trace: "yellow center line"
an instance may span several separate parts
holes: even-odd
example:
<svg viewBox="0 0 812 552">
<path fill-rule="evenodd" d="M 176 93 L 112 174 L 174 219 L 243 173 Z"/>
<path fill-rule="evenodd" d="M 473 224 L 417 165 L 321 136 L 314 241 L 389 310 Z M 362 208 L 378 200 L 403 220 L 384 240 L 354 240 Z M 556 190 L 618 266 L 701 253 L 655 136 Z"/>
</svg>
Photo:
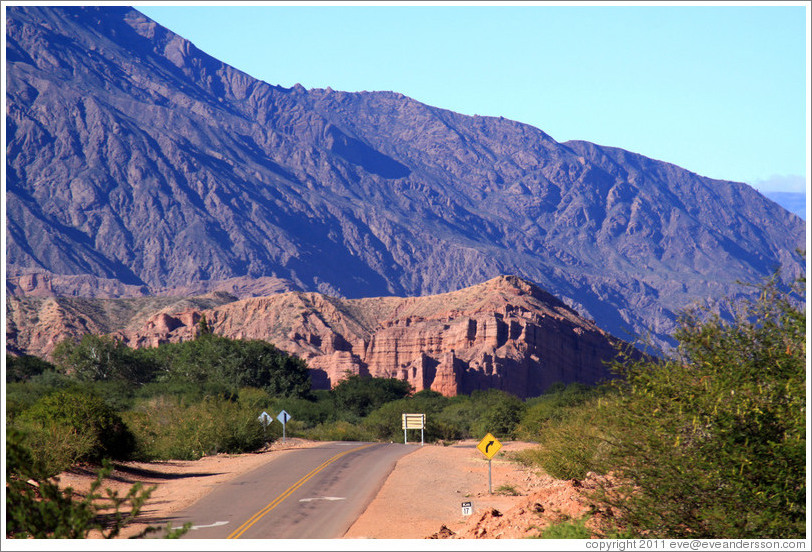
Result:
<svg viewBox="0 0 812 552">
<path fill-rule="evenodd" d="M 256 513 L 226 538 L 230 539 L 234 539 L 238 538 L 253 525 L 282 502 L 291 494 L 330 464 L 347 454 L 373 446 L 376 443 L 372 443 L 351 449 L 338 454 L 325 461 L 302 478 L 286 490 L 270 503 Z"/>
</svg>

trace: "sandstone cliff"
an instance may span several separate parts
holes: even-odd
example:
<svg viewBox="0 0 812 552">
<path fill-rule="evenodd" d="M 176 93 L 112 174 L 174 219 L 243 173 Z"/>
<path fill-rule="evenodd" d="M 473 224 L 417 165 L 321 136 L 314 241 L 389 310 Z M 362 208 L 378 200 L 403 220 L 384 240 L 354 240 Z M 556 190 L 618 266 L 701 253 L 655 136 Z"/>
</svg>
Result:
<svg viewBox="0 0 812 552">
<path fill-rule="evenodd" d="M 498 388 L 522 397 L 539 395 L 553 382 L 594 383 L 610 376 L 604 362 L 614 357 L 616 340 L 557 299 L 531 283 L 514 276 L 502 276 L 460 291 L 432 296 L 406 298 L 386 297 L 347 300 L 310 292 L 288 292 L 267 297 L 231 300 L 224 294 L 209 298 L 209 308 L 200 300 L 169 303 L 131 307 L 133 318 L 119 317 L 119 330 L 109 315 L 103 322 L 87 308 L 81 316 L 63 300 L 40 300 L 39 330 L 13 331 L 18 348 L 40 346 L 39 355 L 51 351 L 55 335 L 72 335 L 104 329 L 132 347 L 148 347 L 195 338 L 202 315 L 216 334 L 234 338 L 266 340 L 307 360 L 315 388 L 329 388 L 350 373 L 407 380 L 416 390 L 431 389 L 450 396 L 479 389 Z M 13 297 L 9 320 L 13 327 L 25 327 L 17 313 L 32 309 L 30 303 Z M 125 300 L 95 300 L 95 311 L 113 311 L 112 306 Z M 31 337 L 35 335 L 52 336 L 48 339 Z M 59 308 L 50 318 L 45 313 Z"/>
</svg>

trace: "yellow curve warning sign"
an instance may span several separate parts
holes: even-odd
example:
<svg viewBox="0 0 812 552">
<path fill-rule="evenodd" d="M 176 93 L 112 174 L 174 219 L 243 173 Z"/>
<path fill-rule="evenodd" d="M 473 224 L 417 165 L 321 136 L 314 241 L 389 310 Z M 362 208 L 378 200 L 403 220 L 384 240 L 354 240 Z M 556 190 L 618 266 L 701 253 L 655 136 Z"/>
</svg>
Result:
<svg viewBox="0 0 812 552">
<path fill-rule="evenodd" d="M 477 446 L 477 447 L 489 460 L 502 448 L 502 444 L 492 434 L 488 433 Z"/>
</svg>

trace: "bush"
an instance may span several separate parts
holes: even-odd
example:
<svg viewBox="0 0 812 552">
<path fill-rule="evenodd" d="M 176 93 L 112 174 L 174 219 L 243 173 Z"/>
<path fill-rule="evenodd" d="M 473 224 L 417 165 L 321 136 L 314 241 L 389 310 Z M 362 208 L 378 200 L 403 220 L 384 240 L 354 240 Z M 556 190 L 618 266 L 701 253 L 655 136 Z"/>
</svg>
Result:
<svg viewBox="0 0 812 552">
<path fill-rule="evenodd" d="M 576 407 L 580 406 L 594 397 L 600 396 L 605 390 L 601 387 L 592 387 L 577 383 L 573 383 L 566 385 L 559 383 L 552 386 L 542 395 L 526 401 L 526 408 L 519 423 L 514 431 L 516 438 L 524 440 L 535 440 L 544 433 L 544 428 L 551 422 L 563 420 Z"/>
<path fill-rule="evenodd" d="M 602 439 L 604 423 L 598 412 L 598 403 L 607 399 L 592 399 L 580 407 L 570 408 L 543 424 L 535 438 L 540 447 L 517 452 L 517 459 L 526 464 L 537 464 L 549 475 L 559 479 L 583 479 L 588 472 L 602 470 L 604 466 L 605 445 Z"/>
<path fill-rule="evenodd" d="M 11 421 L 24 411 L 30 408 L 38 401 L 48 395 L 68 388 L 74 384 L 74 380 L 51 370 L 32 376 L 28 380 L 9 383 L 6 387 L 6 408 L 7 422 Z"/>
<path fill-rule="evenodd" d="M 473 419 L 470 425 L 471 431 L 474 438 L 480 438 L 490 433 L 499 438 L 509 439 L 513 437 L 514 432 L 520 421 L 525 408 L 524 403 L 514 395 L 500 390 L 491 389 L 486 391 L 476 391 L 469 396 L 473 407 Z"/>
<path fill-rule="evenodd" d="M 478 410 L 471 400 L 469 396 L 456 396 L 449 399 L 448 403 L 435 417 L 438 425 L 443 428 L 443 434 L 442 439 L 455 440 L 469 438 L 473 436 L 471 425 L 475 423 L 479 414 Z M 484 437 L 484 433 L 479 437 Z"/>
<path fill-rule="evenodd" d="M 56 364 L 63 373 L 74 376 L 85 381 L 98 381 L 121 380 L 136 384 L 141 384 L 152 380 L 154 376 L 155 366 L 144 357 L 135 353 L 121 342 L 109 336 L 86 334 L 80 340 L 66 339 L 59 343 L 53 353 Z"/>
<path fill-rule="evenodd" d="M 27 427 L 32 435 L 42 437 L 34 443 L 34 452 L 36 457 L 45 457 L 49 455 L 60 455 L 57 451 L 66 442 L 58 436 L 60 431 L 75 436 L 79 445 L 70 449 L 82 452 L 75 460 L 97 461 L 106 458 L 126 459 L 134 450 L 134 439 L 119 416 L 99 397 L 74 390 L 56 392 L 41 399 L 17 418 L 23 427 Z M 63 457 L 70 457 L 74 453 L 64 453 Z"/>
<path fill-rule="evenodd" d="M 69 469 L 79 462 L 98 456 L 97 451 L 99 445 L 97 436 L 93 433 L 80 431 L 67 424 L 50 421 L 22 421 L 18 420 L 8 429 L 20 433 L 27 449 L 31 450 L 37 471 L 49 477 L 54 476 Z"/>
<path fill-rule="evenodd" d="M 271 397 L 264 408 L 274 419 L 283 410 L 289 413 L 292 418 L 297 424 L 301 424 L 301 428 L 308 428 L 331 421 L 335 421 L 336 414 L 332 400 L 326 400 L 314 401 L 306 399 L 291 397 Z"/>
<path fill-rule="evenodd" d="M 259 413 L 253 407 L 235 401 L 209 397 L 192 404 L 187 404 L 181 399 L 166 396 L 153 398 L 145 401 L 129 412 L 124 413 L 124 418 L 135 436 L 136 444 L 135 458 L 146 461 L 177 459 L 192 460 L 219 453 L 240 453 L 258 450 L 267 442 L 272 441 L 281 435 L 281 426 L 277 429 L 273 423 L 265 429 L 258 420 Z"/>
<path fill-rule="evenodd" d="M 422 413 L 411 407 L 409 399 L 402 399 L 384 404 L 369 414 L 362 422 L 362 427 L 375 439 L 397 442 L 403 440 L 402 413 Z M 436 437 L 427 426 L 424 430 L 424 440 L 433 441 Z M 428 415 L 426 425 L 433 427 L 432 416 Z M 409 430 L 413 441 L 417 432 L 413 430 Z"/>
</svg>

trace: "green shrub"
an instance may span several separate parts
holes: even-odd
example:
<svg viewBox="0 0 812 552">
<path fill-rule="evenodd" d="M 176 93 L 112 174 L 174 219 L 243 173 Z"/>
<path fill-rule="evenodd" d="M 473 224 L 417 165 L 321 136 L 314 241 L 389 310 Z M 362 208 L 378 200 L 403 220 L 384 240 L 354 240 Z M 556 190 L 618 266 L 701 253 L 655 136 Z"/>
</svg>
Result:
<svg viewBox="0 0 812 552">
<path fill-rule="evenodd" d="M 85 381 L 98 381 L 121 380 L 136 384 L 144 383 L 152 380 L 156 369 L 155 365 L 142 355 L 138 355 L 123 343 L 110 336 L 85 334 L 78 341 L 68 338 L 59 343 L 52 353 L 56 364 L 63 373 Z"/>
<path fill-rule="evenodd" d="M 170 396 L 183 401 L 188 404 L 199 402 L 206 398 L 218 398 L 224 400 L 235 398 L 239 392 L 221 383 L 215 382 L 193 382 L 177 380 L 159 382 L 151 382 L 137 388 L 134 392 L 134 398 L 136 403 L 153 398 Z"/>
<path fill-rule="evenodd" d="M 323 400 L 315 401 L 301 398 L 289 397 L 272 397 L 268 402 L 264 409 L 274 418 L 283 410 L 289 413 L 295 422 L 302 424 L 301 428 L 307 428 L 331 421 L 336 420 L 336 414 L 332 400 Z"/>
<path fill-rule="evenodd" d="M 30 450 L 37 465 L 35 469 L 48 476 L 54 476 L 69 469 L 78 463 L 97 456 L 96 451 L 99 445 L 97 436 L 89 432 L 80 431 L 69 425 L 52 421 L 22 421 L 18 419 L 9 427 L 9 431 L 16 431 L 21 435 L 26 448 Z"/>
<path fill-rule="evenodd" d="M 138 350 L 137 354 L 145 363 L 154 365 L 160 373 L 159 381 L 177 384 L 216 384 L 236 393 L 240 388 L 249 387 L 259 388 L 274 396 L 287 396 L 306 397 L 310 391 L 310 381 L 306 363 L 302 360 L 279 350 L 271 344 L 260 340 L 235 340 L 210 334 L 201 334 L 197 339 L 181 343 L 162 345 L 156 348 Z"/>
<path fill-rule="evenodd" d="M 519 452 L 516 456 L 522 462 L 528 464 L 536 464 L 551 476 L 560 479 L 583 479 L 588 472 L 603 470 L 603 454 L 605 454 L 605 445 L 602 439 L 602 421 L 597 413 L 598 402 L 608 400 L 604 398 L 590 401 L 581 406 L 569 409 L 560 417 L 548 421 L 542 428 L 536 438 L 539 447 Z"/>
<path fill-rule="evenodd" d="M 552 386 L 541 396 L 529 399 L 525 402 L 526 408 L 519 423 L 514 430 L 515 437 L 523 440 L 532 441 L 542 434 L 547 423 L 554 421 L 560 421 L 569 414 L 572 408 L 577 407 L 594 397 L 601 395 L 604 391 L 603 387 L 592 387 L 577 383 L 566 385 L 559 383 Z"/>
<path fill-rule="evenodd" d="M 440 438 L 454 440 L 469 438 L 473 437 L 472 424 L 477 421 L 477 416 L 480 414 L 469 396 L 455 396 L 449 400 L 447 405 L 438 413 L 434 417 L 438 425 L 444 429 Z M 482 438 L 486 434 L 482 434 Z"/>
<path fill-rule="evenodd" d="M 490 433 L 499 438 L 508 439 L 513 438 L 513 434 L 521 419 L 525 409 L 524 403 L 514 395 L 500 390 L 492 389 L 485 391 L 476 391 L 469 396 L 473 407 L 472 414 L 473 418 L 470 425 L 472 436 L 476 438 L 481 438 Z"/>
<path fill-rule="evenodd" d="M 265 429 L 258 420 L 259 412 L 254 408 L 234 401 L 217 398 L 205 398 L 198 403 L 186 404 L 183 400 L 173 397 L 157 397 L 143 402 L 131 411 L 124 413 L 124 418 L 135 436 L 137 458 L 146 461 L 175 459 L 192 460 L 219 453 L 240 453 L 254 451 L 281 435 L 281 427 L 277 430 L 273 423 Z"/>
<path fill-rule="evenodd" d="M 362 426 L 376 438 L 381 440 L 398 441 L 403 440 L 402 417 L 403 413 L 421 413 L 426 415 L 423 436 L 424 442 L 432 442 L 438 439 L 450 440 L 459 439 L 460 433 L 440 420 L 438 415 L 450 400 L 437 392 L 425 391 L 410 397 L 386 403 L 369 414 L 362 422 Z M 408 439 L 413 442 L 419 438 L 416 430 L 409 430 Z"/>
<path fill-rule="evenodd" d="M 7 423 L 17 416 L 34 405 L 38 401 L 48 395 L 67 388 L 74 384 L 74 380 L 54 371 L 46 371 L 41 374 L 32 376 L 26 380 L 6 384 L 6 409 Z"/>
<path fill-rule="evenodd" d="M 547 539 L 591 539 L 592 533 L 585 525 L 590 517 L 586 516 L 576 520 L 567 519 L 550 525 L 541 532 L 540 538 Z"/>
<path fill-rule="evenodd" d="M 58 448 L 64 441 L 50 442 L 47 435 L 55 435 L 55 428 L 61 428 L 69 434 L 76 436 L 81 445 L 70 449 L 85 450 L 77 460 L 98 461 L 104 458 L 126 459 L 134 449 L 134 438 L 119 416 L 99 397 L 74 390 L 60 391 L 44 397 L 18 417 L 20 423 L 31 430 L 33 435 L 44 436 L 37 446 Z M 57 454 L 54 452 L 34 449 L 37 454 Z M 89 448 L 85 446 L 87 442 L 93 443 Z M 42 428 L 41 432 L 35 428 Z"/>
</svg>

